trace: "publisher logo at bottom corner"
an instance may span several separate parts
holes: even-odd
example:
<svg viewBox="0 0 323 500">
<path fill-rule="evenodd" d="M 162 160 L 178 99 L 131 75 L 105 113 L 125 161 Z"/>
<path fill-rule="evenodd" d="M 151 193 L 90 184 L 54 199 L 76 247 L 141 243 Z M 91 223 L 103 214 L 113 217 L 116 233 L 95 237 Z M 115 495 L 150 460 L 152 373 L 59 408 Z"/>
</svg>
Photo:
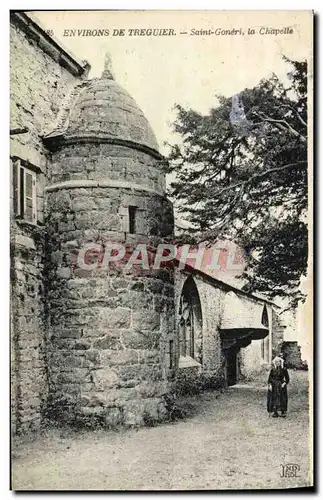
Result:
<svg viewBox="0 0 323 500">
<path fill-rule="evenodd" d="M 282 464 L 280 465 L 281 469 L 281 477 L 290 478 L 296 478 L 301 476 L 299 475 L 300 469 L 300 465 L 295 463 L 291 463 L 287 464 Z"/>
</svg>

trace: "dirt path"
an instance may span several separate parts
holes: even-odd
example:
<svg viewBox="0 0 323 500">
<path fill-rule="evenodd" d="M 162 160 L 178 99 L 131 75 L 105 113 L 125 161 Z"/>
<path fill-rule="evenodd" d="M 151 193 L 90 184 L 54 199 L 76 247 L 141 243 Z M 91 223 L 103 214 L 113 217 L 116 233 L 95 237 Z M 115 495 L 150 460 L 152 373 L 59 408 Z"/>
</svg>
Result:
<svg viewBox="0 0 323 500">
<path fill-rule="evenodd" d="M 198 405 L 199 410 L 195 416 L 187 420 L 152 428 L 144 428 L 119 432 L 92 432 L 63 437 L 58 431 L 50 433 L 34 442 L 27 442 L 14 446 L 12 465 L 12 485 L 15 490 L 92 490 L 203 489 L 290 488 L 310 485 L 308 478 L 309 465 L 308 434 L 307 373 L 291 373 L 289 414 L 287 419 L 273 419 L 268 416 L 265 406 L 266 388 L 253 385 L 233 387 L 219 397 L 210 392 L 190 401 Z M 298 478 L 281 478 L 281 464 L 299 463 L 300 469 Z"/>
</svg>

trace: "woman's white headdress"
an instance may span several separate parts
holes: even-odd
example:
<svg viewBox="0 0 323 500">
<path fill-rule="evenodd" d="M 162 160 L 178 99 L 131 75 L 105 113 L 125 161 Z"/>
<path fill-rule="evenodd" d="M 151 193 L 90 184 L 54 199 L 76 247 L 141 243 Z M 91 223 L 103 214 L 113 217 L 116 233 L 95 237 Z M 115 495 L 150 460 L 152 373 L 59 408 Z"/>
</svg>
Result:
<svg viewBox="0 0 323 500">
<path fill-rule="evenodd" d="M 273 359 L 272 363 L 274 366 L 275 368 L 276 366 L 277 361 L 280 361 L 282 369 L 284 366 L 284 359 L 282 357 L 278 356 L 277 356 Z"/>
</svg>

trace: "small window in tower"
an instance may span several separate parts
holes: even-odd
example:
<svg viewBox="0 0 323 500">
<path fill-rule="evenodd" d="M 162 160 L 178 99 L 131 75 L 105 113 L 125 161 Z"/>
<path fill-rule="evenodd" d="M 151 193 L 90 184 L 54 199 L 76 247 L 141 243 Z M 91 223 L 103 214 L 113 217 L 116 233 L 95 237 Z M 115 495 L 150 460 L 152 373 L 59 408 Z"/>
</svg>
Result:
<svg viewBox="0 0 323 500">
<path fill-rule="evenodd" d="M 12 162 L 13 172 L 13 181 L 14 211 L 17 217 L 21 218 L 29 222 L 36 224 L 37 220 L 37 210 L 36 201 L 37 197 L 36 190 L 36 180 L 37 176 L 35 172 L 22 165 L 21 161 L 18 159 Z"/>
<path fill-rule="evenodd" d="M 128 207 L 129 211 L 129 233 L 131 234 L 135 234 L 136 232 L 136 223 L 137 207 L 135 206 L 130 206 Z"/>
</svg>

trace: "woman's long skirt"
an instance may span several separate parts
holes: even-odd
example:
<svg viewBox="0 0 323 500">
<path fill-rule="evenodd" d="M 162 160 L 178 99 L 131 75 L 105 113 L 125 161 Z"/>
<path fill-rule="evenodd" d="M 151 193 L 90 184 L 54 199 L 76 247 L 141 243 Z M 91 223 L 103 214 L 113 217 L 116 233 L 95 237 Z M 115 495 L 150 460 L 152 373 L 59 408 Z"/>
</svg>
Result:
<svg viewBox="0 0 323 500">
<path fill-rule="evenodd" d="M 287 388 L 286 384 L 282 389 L 282 383 L 278 381 L 273 383 L 272 384 L 272 389 L 270 392 L 268 389 L 267 400 L 267 409 L 270 413 L 274 412 L 279 411 L 287 412 L 288 400 Z"/>
</svg>

